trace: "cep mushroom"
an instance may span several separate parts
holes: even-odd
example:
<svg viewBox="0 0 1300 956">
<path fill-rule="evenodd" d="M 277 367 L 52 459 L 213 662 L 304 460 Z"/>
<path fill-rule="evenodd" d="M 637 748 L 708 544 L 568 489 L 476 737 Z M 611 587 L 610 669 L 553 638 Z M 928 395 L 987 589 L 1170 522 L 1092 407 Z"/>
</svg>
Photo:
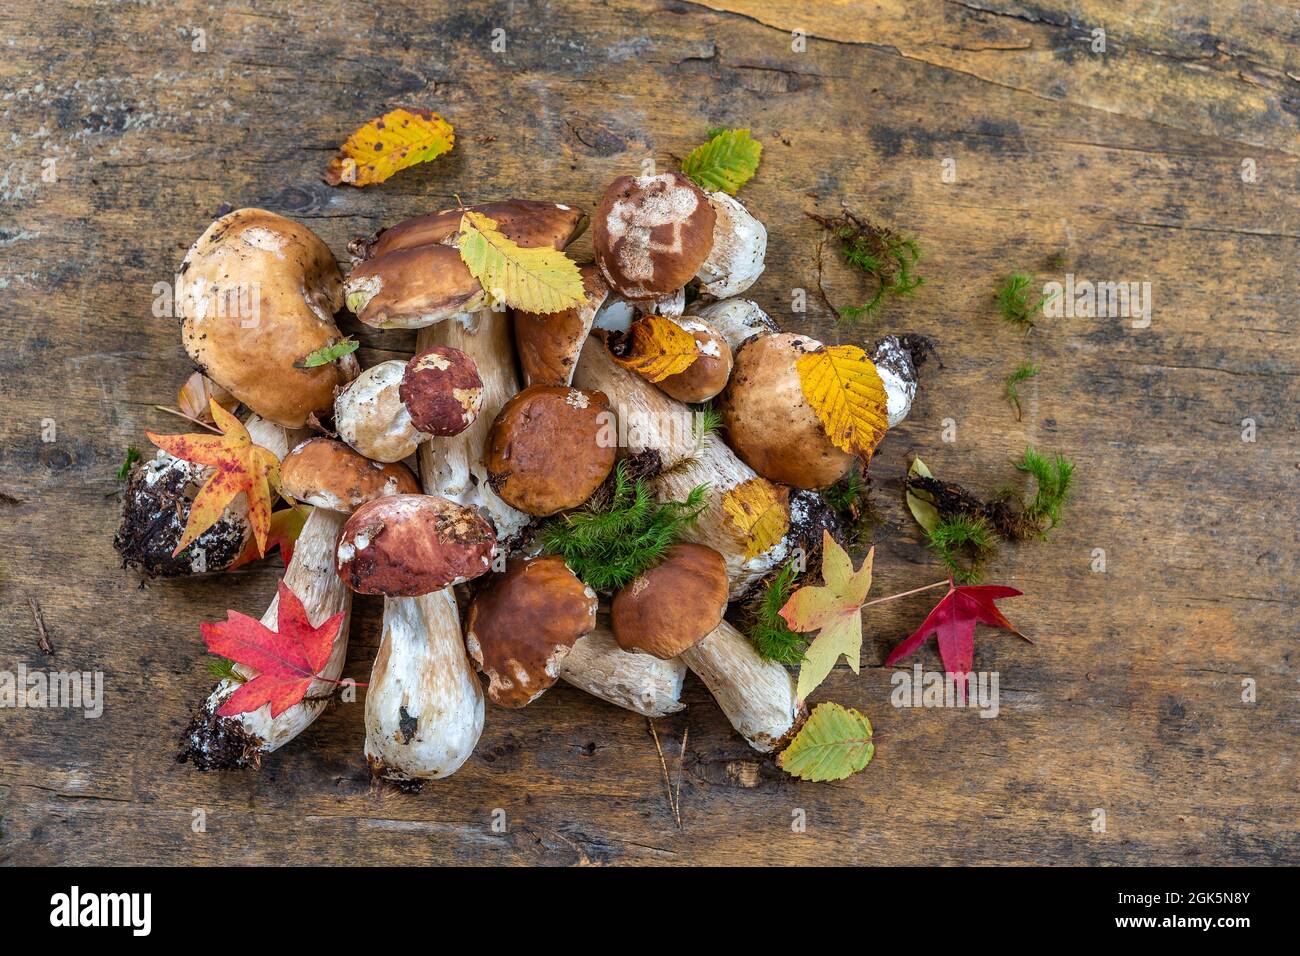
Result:
<svg viewBox="0 0 1300 956">
<path fill-rule="evenodd" d="M 479 671 L 489 678 L 488 694 L 495 704 L 512 708 L 523 707 L 541 695 L 560 678 L 563 663 L 576 641 L 595 628 L 598 603 L 597 594 L 574 575 L 561 556 L 554 555 L 512 560 L 504 571 L 474 597 L 468 612 L 465 637 L 467 649 Z"/>
<path fill-rule="evenodd" d="M 731 723 L 757 751 L 770 753 L 792 728 L 800 710 L 794 680 L 782 665 L 761 659 L 748 640 L 723 619 L 728 599 L 727 565 L 719 553 L 701 544 L 685 543 L 670 546 L 661 562 L 639 575 L 616 594 L 611 605 L 611 627 L 620 647 L 664 658 L 679 657 L 704 682 Z"/>
<path fill-rule="evenodd" d="M 595 317 L 609 295 L 608 287 L 594 262 L 580 268 L 586 299 L 582 306 L 556 313 L 541 314 L 512 309 L 514 338 L 525 388 L 536 385 L 567 386 L 571 384 L 574 369 Z"/>
<path fill-rule="evenodd" d="M 465 211 L 476 211 L 493 220 L 503 234 L 525 248 L 550 245 L 559 250 L 586 227 L 583 211 L 565 205 L 518 200 L 445 210 L 408 220 L 369 239 L 352 243 L 352 250 L 361 256 L 345 283 L 346 304 L 364 324 L 379 328 L 422 328 L 449 320 L 470 321 L 473 314 L 490 306 L 490 296 L 469 271 L 454 243 Z"/>
<path fill-rule="evenodd" d="M 706 402 L 720 393 L 727 386 L 733 365 L 732 350 L 724 337 L 706 322 L 694 317 L 671 318 L 664 317 L 668 321 L 694 340 L 695 357 L 686 369 L 653 380 L 659 389 L 682 402 L 693 403 Z M 620 345 L 635 347 L 642 330 L 641 326 L 649 320 L 642 318 L 632 323 L 628 336 L 610 336 L 610 342 L 617 338 Z M 632 368 L 644 376 L 641 366 L 633 362 Z"/>
<path fill-rule="evenodd" d="M 415 453 L 421 443 L 434 436 L 446 437 L 459 434 L 473 424 L 483 404 L 484 390 L 477 364 L 470 356 L 455 348 L 436 346 L 421 351 L 408 361 L 390 360 L 366 369 L 334 400 L 335 427 L 342 439 L 366 457 L 381 462 L 398 462 Z"/>
<path fill-rule="evenodd" d="M 342 611 L 346 614 L 334 641 L 326 664 L 301 701 L 272 718 L 269 705 L 229 718 L 215 715 L 240 684 L 227 678 L 218 684 L 186 732 L 184 757 L 201 770 L 258 766 L 262 756 L 287 744 L 309 726 L 323 710 L 345 663 L 352 592 L 345 586 L 335 569 L 335 542 L 354 503 L 415 485 L 415 478 L 403 465 L 391 465 L 379 469 L 340 442 L 314 438 L 299 445 L 287 456 L 281 473 L 285 495 L 316 502 L 300 533 L 283 580 L 300 599 L 313 627 Z M 271 630 L 277 627 L 278 595 L 261 619 Z M 256 670 L 238 663 L 234 669 L 246 680 L 256 676 Z"/>
<path fill-rule="evenodd" d="M 129 473 L 123 503 L 122 521 L 113 543 L 126 567 L 136 568 L 149 578 L 169 577 L 216 572 L 229 568 L 244 552 L 252 535 L 246 496 L 240 494 L 227 506 L 218 520 L 179 554 L 173 554 L 183 535 L 195 495 L 212 474 L 213 468 L 174 457 L 160 449 L 153 459 L 137 463 Z M 253 443 L 268 449 L 278 458 L 284 457 L 296 433 L 253 415 L 244 423 Z"/>
<path fill-rule="evenodd" d="M 708 193 L 708 200 L 715 214 L 715 224 L 712 243 L 708 254 L 696 274 L 702 294 L 721 300 L 738 295 L 751 287 L 763 272 L 767 240 L 766 229 L 738 200 L 722 191 Z"/>
<path fill-rule="evenodd" d="M 186 351 L 202 372 L 263 418 L 286 427 L 303 428 L 310 414 L 329 409 L 335 390 L 355 376 L 359 367 L 352 355 L 310 369 L 298 366 L 308 355 L 343 339 L 332 317 L 342 305 L 342 276 L 328 247 L 305 226 L 265 210 L 250 208 L 234 211 L 214 221 L 189 250 L 181 266 L 177 303 Z"/>
<path fill-rule="evenodd" d="M 518 393 L 501 408 L 488 434 L 484 455 L 491 488 L 510 506 L 533 516 L 547 516 L 582 505 L 608 477 L 617 455 L 608 400 L 600 391 L 556 386 L 533 386 Z"/>
<path fill-rule="evenodd" d="M 368 687 L 365 711 L 367 760 L 374 776 L 397 782 L 437 779 L 453 774 L 471 754 L 483 729 L 484 715 L 482 688 L 467 657 L 452 587 L 486 572 L 496 551 L 496 537 L 489 523 L 472 509 L 436 496 L 407 494 L 378 499 L 356 510 L 339 535 L 336 558 L 339 573 L 349 588 L 360 593 L 385 595 L 382 636 Z"/>
</svg>

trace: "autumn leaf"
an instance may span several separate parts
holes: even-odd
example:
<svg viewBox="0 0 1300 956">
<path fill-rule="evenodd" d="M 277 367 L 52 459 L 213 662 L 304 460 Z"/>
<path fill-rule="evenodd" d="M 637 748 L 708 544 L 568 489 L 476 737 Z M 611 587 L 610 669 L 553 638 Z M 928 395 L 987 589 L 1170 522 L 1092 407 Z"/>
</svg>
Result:
<svg viewBox="0 0 1300 956">
<path fill-rule="evenodd" d="M 233 413 L 239 402 L 232 394 L 199 372 L 193 372 L 179 390 L 177 397 L 178 409 L 183 415 L 199 422 L 209 423 L 213 420 L 209 410 L 211 401 L 215 401 L 227 411 Z"/>
<path fill-rule="evenodd" d="M 778 758 L 779 767 L 799 779 L 818 782 L 843 779 L 863 769 L 874 755 L 873 733 L 870 721 L 856 710 L 831 702 L 822 702 L 815 707 L 799 732 Z"/>
<path fill-rule="evenodd" d="M 347 337 L 330 345 L 324 346 L 310 353 L 302 360 L 294 363 L 294 368 L 313 368 L 326 365 L 354 352 L 359 348 L 360 342 Z"/>
<path fill-rule="evenodd" d="M 279 597 L 276 629 L 272 630 L 258 620 L 234 611 L 227 611 L 227 621 L 201 624 L 201 632 L 209 651 L 255 670 L 256 676 L 242 684 L 217 711 L 217 716 L 228 717 L 256 710 L 269 702 L 272 719 L 302 700 L 313 681 L 327 662 L 346 611 L 335 615 L 314 629 L 299 598 L 282 580 L 278 585 Z"/>
<path fill-rule="evenodd" d="M 658 315 L 647 315 L 636 320 L 630 327 L 631 345 L 624 356 L 614 356 L 617 363 L 636 372 L 649 382 L 658 383 L 671 376 L 679 374 L 691 367 L 701 354 L 695 337 L 672 320 Z"/>
<path fill-rule="evenodd" d="M 399 108 L 367 123 L 353 133 L 330 162 L 323 178 L 328 185 L 337 185 L 346 182 L 359 187 L 381 183 L 403 169 L 435 159 L 453 148 L 455 140 L 453 127 L 438 114 L 427 110 Z"/>
<path fill-rule="evenodd" d="M 310 512 L 310 507 L 300 505 L 275 511 L 271 515 L 265 550 L 266 554 L 278 547 L 283 564 L 287 567 L 292 558 L 295 545 L 306 519 Z M 248 541 L 241 555 L 224 570 L 229 571 L 259 559 L 265 555 L 258 552 L 255 541 Z"/>
<path fill-rule="evenodd" d="M 720 190 L 732 195 L 756 173 L 762 151 L 762 145 L 751 138 L 749 129 L 725 129 L 710 130 L 710 140 L 691 151 L 682 162 L 682 172 L 704 189 L 712 191 Z"/>
<path fill-rule="evenodd" d="M 973 668 L 974 631 L 976 622 L 1008 630 L 1028 641 L 1002 614 L 994 602 L 1000 599 L 1020 596 L 1023 592 L 1009 587 L 992 585 L 956 586 L 950 580 L 948 591 L 915 632 L 893 650 L 884 663 L 887 668 L 915 650 L 932 634 L 937 634 L 940 655 L 946 671 L 953 674 L 969 674 Z"/>
<path fill-rule="evenodd" d="M 559 312 L 583 305 L 586 300 L 582 277 L 577 265 L 562 252 L 549 247 L 523 248 L 500 232 L 495 221 L 475 211 L 466 211 L 462 219 L 457 243 L 462 260 L 494 301 L 524 311 L 543 314 Z"/>
<path fill-rule="evenodd" d="M 927 533 L 932 532 L 941 521 L 941 517 L 934 502 L 932 493 L 922 490 L 913 490 L 909 487 L 905 492 L 906 502 L 914 518 Z M 918 456 L 913 461 L 909 469 L 909 475 L 929 478 L 933 477 L 929 469 Z"/>
<path fill-rule="evenodd" d="M 870 589 L 874 548 L 869 551 L 860 568 L 856 572 L 848 555 L 825 529 L 823 535 L 822 586 L 805 586 L 795 591 L 780 613 L 792 630 L 800 632 L 820 631 L 805 653 L 798 676 L 797 697 L 804 700 L 825 679 L 841 656 L 845 656 L 854 673 L 858 673 L 862 637 L 861 608 Z"/>
<path fill-rule="evenodd" d="M 734 486 L 722 495 L 721 505 L 734 526 L 747 537 L 745 560 L 750 560 L 768 551 L 784 538 L 789 528 L 788 488 L 776 485 L 760 476 Z"/>
<path fill-rule="evenodd" d="M 833 444 L 844 452 L 868 458 L 883 437 L 888 426 L 887 399 L 883 383 L 873 364 L 862 349 L 852 345 L 837 345 L 802 354 L 796 362 L 802 391 Z"/>
<path fill-rule="evenodd" d="M 271 451 L 253 444 L 243 424 L 212 399 L 209 408 L 221 435 L 194 434 L 162 435 L 146 432 L 147 437 L 157 446 L 177 458 L 209 466 L 214 470 L 192 501 L 185 530 L 173 554 L 177 555 L 219 519 L 227 506 L 239 493 L 245 492 L 248 504 L 248 517 L 260 555 L 264 554 L 269 527 L 272 496 L 279 488 L 279 460 Z"/>
</svg>

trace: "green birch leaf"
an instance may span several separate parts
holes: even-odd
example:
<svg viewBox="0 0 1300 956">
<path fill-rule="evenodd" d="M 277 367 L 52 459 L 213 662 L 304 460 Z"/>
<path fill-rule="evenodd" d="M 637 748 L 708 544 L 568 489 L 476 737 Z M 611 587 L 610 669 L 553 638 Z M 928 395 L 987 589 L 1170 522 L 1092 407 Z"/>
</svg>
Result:
<svg viewBox="0 0 1300 956">
<path fill-rule="evenodd" d="M 815 707 L 802 728 L 789 745 L 778 757 L 778 765 L 788 773 L 800 779 L 817 782 L 843 779 L 865 768 L 874 755 L 874 745 L 871 741 L 873 731 L 869 720 L 856 710 L 831 702 L 823 702 Z"/>
<path fill-rule="evenodd" d="M 929 492 L 923 491 L 914 492 L 909 489 L 906 493 L 907 504 L 912 514 L 919 524 L 928 534 L 940 523 L 941 519 L 933 501 L 933 497 Z M 909 475 L 929 478 L 933 477 L 929 469 L 920 458 L 916 456 L 909 470 Z"/>
<path fill-rule="evenodd" d="M 711 132 L 709 141 L 693 150 L 682 162 L 682 172 L 699 186 L 710 191 L 720 190 L 732 195 L 756 173 L 763 146 L 751 138 L 749 129 L 730 130 L 721 129 Z"/>
</svg>

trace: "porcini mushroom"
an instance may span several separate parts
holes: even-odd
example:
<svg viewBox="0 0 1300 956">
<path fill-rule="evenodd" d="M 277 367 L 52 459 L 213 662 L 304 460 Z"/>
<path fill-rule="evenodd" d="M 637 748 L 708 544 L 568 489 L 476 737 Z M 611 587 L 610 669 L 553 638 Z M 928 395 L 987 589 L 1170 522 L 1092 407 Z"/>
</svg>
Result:
<svg viewBox="0 0 1300 956">
<path fill-rule="evenodd" d="M 704 263 L 712 245 L 716 215 L 704 192 L 679 172 L 649 176 L 621 176 L 608 187 L 592 223 L 592 239 L 597 263 L 611 288 L 629 300 L 658 299 L 675 294 L 685 286 Z"/>
<path fill-rule="evenodd" d="M 707 323 L 710 327 L 723 337 L 734 354 L 744 342 L 755 335 L 780 332 L 778 324 L 751 300 L 739 298 L 729 298 L 696 308 L 692 315 Z"/>
<path fill-rule="evenodd" d="M 475 596 L 469 608 L 465 633 L 466 646 L 479 671 L 489 678 L 488 695 L 499 705 L 515 708 L 527 705 L 553 685 L 560 676 L 563 663 L 576 641 L 595 628 L 598 600 L 596 593 L 578 579 L 559 556 L 552 555 L 509 562 L 506 570 Z"/>
<path fill-rule="evenodd" d="M 533 386 L 518 393 L 502 407 L 488 434 L 484 455 L 491 488 L 510 506 L 533 516 L 545 516 L 582 505 L 611 472 L 617 455 L 612 418 L 606 396 L 598 391 L 556 386 Z"/>
<path fill-rule="evenodd" d="M 454 436 L 469 427 L 477 416 L 483 402 L 483 385 L 475 361 L 457 349 L 438 346 L 421 352 L 408 361 L 390 360 L 366 369 L 336 397 L 334 408 L 335 424 L 339 437 L 369 459 L 384 462 L 399 461 L 414 453 L 419 445 L 432 436 Z"/>
<path fill-rule="evenodd" d="M 383 466 L 381 482 L 368 473 L 375 468 L 342 443 L 312 438 L 286 456 L 286 468 L 281 472 L 287 495 L 317 500 L 300 533 L 283 580 L 301 601 L 313 627 L 342 611 L 346 613 L 325 665 L 301 702 L 271 718 L 269 705 L 232 717 L 217 717 L 216 712 L 238 687 L 239 681 L 227 679 L 217 685 L 186 732 L 184 757 L 201 769 L 228 769 L 258 765 L 263 755 L 282 747 L 308 727 L 321 714 L 345 663 L 352 593 L 336 573 L 336 540 L 354 504 L 414 484 L 414 476 L 402 465 Z M 277 627 L 278 595 L 263 616 L 262 623 L 273 630 Z M 258 672 L 239 663 L 233 668 L 243 679 L 251 679 Z"/>
<path fill-rule="evenodd" d="M 702 294 L 718 299 L 739 295 L 751 286 L 763 272 L 767 240 L 766 227 L 749 213 L 740 201 L 722 191 L 707 193 L 708 200 L 715 214 L 715 223 L 712 241 L 708 254 L 696 273 Z"/>
<path fill-rule="evenodd" d="M 335 390 L 355 376 L 358 366 L 352 355 L 312 368 L 297 367 L 309 354 L 343 339 L 332 317 L 342 305 L 342 276 L 328 247 L 305 226 L 265 210 L 249 208 L 234 211 L 214 221 L 189 250 L 181 267 L 177 303 L 186 351 L 201 371 L 259 415 L 285 427 L 303 427 L 309 414 L 330 408 Z"/>
<path fill-rule="evenodd" d="M 556 313 L 543 314 L 512 310 L 514 338 L 525 387 L 536 385 L 567 386 L 571 384 L 574 368 L 595 316 L 608 297 L 609 290 L 596 265 L 592 263 L 580 267 L 586 299 L 582 306 Z"/>
<path fill-rule="evenodd" d="M 213 468 L 177 458 L 159 449 L 154 458 L 137 463 L 129 472 L 123 502 L 122 520 L 113 545 L 122 558 L 124 567 L 133 567 L 149 577 L 169 577 L 216 572 L 227 569 L 244 553 L 252 534 L 245 495 L 236 495 L 217 521 L 179 554 L 173 554 L 184 533 L 193 499 L 212 473 Z M 283 458 L 298 434 L 252 414 L 244 424 L 253 443 L 269 450 L 278 458 Z"/>
<path fill-rule="evenodd" d="M 491 525 L 473 510 L 434 495 L 400 495 L 374 501 L 356 511 L 340 533 L 336 555 L 340 574 L 353 591 L 385 595 L 381 643 L 371 672 L 365 711 L 367 760 L 373 774 L 389 781 L 413 781 L 442 778 L 455 772 L 470 755 L 482 731 L 484 716 L 482 688 L 467 658 L 452 586 L 482 574 L 489 568 L 497 545 Z"/>
<path fill-rule="evenodd" d="M 793 679 L 783 666 L 760 658 L 750 642 L 723 619 L 727 604 L 728 582 L 726 565 L 721 555 L 704 545 L 685 543 L 670 547 L 661 562 L 638 576 L 615 595 L 611 608 L 611 627 L 620 646 L 662 657 L 678 656 L 706 685 L 731 723 L 757 751 L 771 752 L 792 727 L 800 708 Z"/>
<path fill-rule="evenodd" d="M 694 339 L 697 356 L 685 370 L 664 377 L 654 383 L 663 391 L 682 402 L 693 403 L 706 402 L 720 393 L 728 383 L 733 364 L 731 348 L 723 337 L 705 321 L 690 316 L 677 319 L 669 319 Z"/>
<path fill-rule="evenodd" d="M 502 233 L 523 247 L 552 246 L 560 250 L 585 227 L 585 216 L 580 209 L 559 204 L 509 200 L 502 202 L 445 210 L 408 220 L 371 238 L 352 243 L 353 250 L 362 256 L 347 278 L 345 289 L 347 305 L 363 323 L 380 328 L 422 328 L 451 319 L 468 321 L 475 312 L 489 306 L 490 295 L 467 269 L 454 242 L 465 211 L 478 211 L 494 221 Z"/>
</svg>

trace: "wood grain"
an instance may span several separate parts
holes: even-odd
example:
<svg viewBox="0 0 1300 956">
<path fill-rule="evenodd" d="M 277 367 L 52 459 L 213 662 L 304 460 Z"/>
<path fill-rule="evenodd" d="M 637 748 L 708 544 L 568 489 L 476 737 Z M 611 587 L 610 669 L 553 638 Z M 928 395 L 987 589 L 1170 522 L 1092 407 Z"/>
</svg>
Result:
<svg viewBox="0 0 1300 956">
<path fill-rule="evenodd" d="M 9 863 L 1237 863 L 1300 862 L 1297 649 L 1297 254 L 1300 250 L 1300 17 L 1292 6 L 1257 3 L 761 2 L 388 3 L 111 5 L 0 0 L 7 31 L 0 68 L 6 154 L 0 172 L 0 324 L 0 668 L 103 671 L 108 701 L 99 720 L 65 710 L 0 710 L 0 860 Z M 522 712 L 491 709 L 479 750 L 458 774 L 415 795 L 371 787 L 362 756 L 362 705 L 339 704 L 255 774 L 199 774 L 172 761 L 177 735 L 209 687 L 197 622 L 265 608 L 278 574 L 272 562 L 218 579 L 145 585 L 119 569 L 110 542 L 118 518 L 113 471 L 146 429 L 181 430 L 150 406 L 170 402 L 189 369 L 174 320 L 152 315 L 155 290 L 222 206 L 260 205 L 308 223 L 342 257 L 348 238 L 431 208 L 516 195 L 594 206 L 606 182 L 651 158 L 667 169 L 715 124 L 749 125 L 766 146 L 761 171 L 742 196 L 771 232 L 767 270 L 751 295 L 784 324 L 841 343 L 909 329 L 936 339 L 944 367 L 928 367 L 913 415 L 887 439 L 871 468 L 880 511 L 875 595 L 916 587 L 941 576 L 901 503 L 898 481 L 915 451 L 940 475 L 984 491 L 1018 479 L 1010 464 L 1028 442 L 1079 462 L 1079 495 L 1052 540 L 1006 550 L 992 576 L 1027 592 L 1004 609 L 1037 643 L 980 630 L 975 665 L 1001 673 L 1002 714 L 891 708 L 884 656 L 925 614 L 926 594 L 869 610 L 861 676 L 840 667 L 816 695 L 864 710 L 879 729 L 878 756 L 864 773 L 835 784 L 797 783 L 747 748 L 692 677 L 687 712 L 656 724 L 671 766 L 688 725 L 679 830 L 645 721 L 560 685 Z M 838 329 L 812 294 L 808 313 L 791 313 L 793 289 L 813 289 L 817 231 L 805 211 L 833 212 L 842 201 L 918 237 L 924 287 L 864 330 Z M 399 104 L 439 109 L 457 128 L 453 153 L 367 190 L 327 187 L 317 178 L 336 146 L 361 122 Z M 1027 336 L 998 321 L 990 299 L 997 281 L 1017 265 L 1038 276 L 1152 283 L 1151 327 L 1111 318 L 1047 320 Z M 363 680 L 376 649 L 381 605 L 359 598 L 346 673 Z M 1001 379 L 1023 358 L 1038 363 L 1019 422 L 1001 396 Z M 411 350 L 414 335 L 361 330 L 363 365 Z M 828 268 L 827 293 L 842 304 L 861 297 L 852 277 Z M 38 600 L 55 654 L 42 653 L 28 600 Z M 1093 29 L 1107 30 L 1107 53 L 1091 52 Z M 1096 548 L 1106 550 L 1106 573 L 1089 570 Z M 1257 702 L 1242 702 L 1243 679 L 1255 681 Z"/>
</svg>

